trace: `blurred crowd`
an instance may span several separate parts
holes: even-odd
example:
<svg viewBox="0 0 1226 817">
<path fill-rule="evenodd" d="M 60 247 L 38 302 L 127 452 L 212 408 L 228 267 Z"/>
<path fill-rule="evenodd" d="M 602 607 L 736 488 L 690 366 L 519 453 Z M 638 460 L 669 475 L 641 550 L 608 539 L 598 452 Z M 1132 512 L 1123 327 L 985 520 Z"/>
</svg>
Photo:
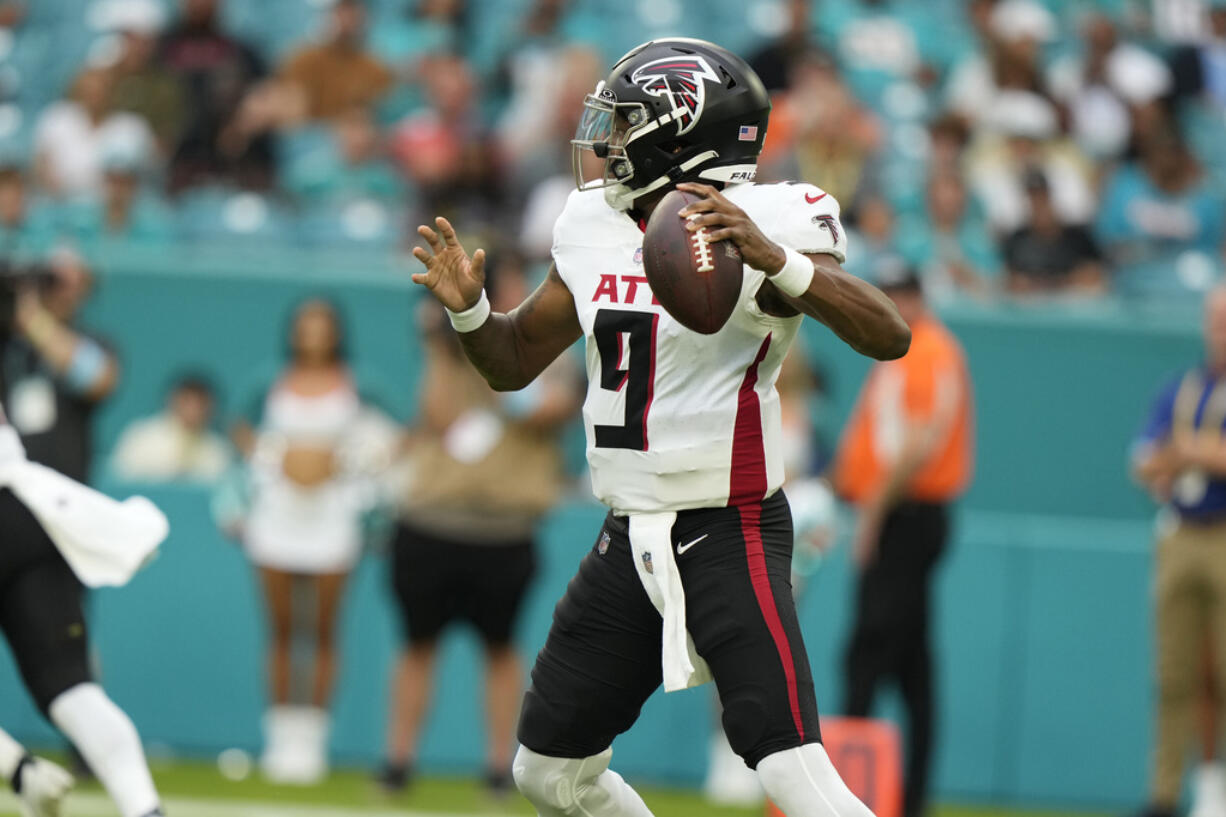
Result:
<svg viewBox="0 0 1226 817">
<path fill-rule="evenodd" d="M 1221 272 L 1226 205 L 1226 3 L 1221 0 L 895 0 L 612 3 L 598 0 L 277 0 L 257 5 L 216 0 L 0 1 L 0 249 L 8 256 L 33 257 L 60 242 L 277 246 L 401 252 L 419 220 L 439 213 L 503 256 L 515 255 L 538 267 L 548 260 L 552 223 L 572 185 L 568 145 L 584 96 L 620 52 L 652 34 L 691 34 L 719 40 L 748 56 L 776 99 L 759 180 L 798 179 L 818 184 L 839 199 L 851 230 L 850 265 L 869 278 L 880 257 L 901 255 L 920 270 L 928 296 L 940 300 L 1054 293 L 1176 299 L 1203 291 Z"/>
</svg>

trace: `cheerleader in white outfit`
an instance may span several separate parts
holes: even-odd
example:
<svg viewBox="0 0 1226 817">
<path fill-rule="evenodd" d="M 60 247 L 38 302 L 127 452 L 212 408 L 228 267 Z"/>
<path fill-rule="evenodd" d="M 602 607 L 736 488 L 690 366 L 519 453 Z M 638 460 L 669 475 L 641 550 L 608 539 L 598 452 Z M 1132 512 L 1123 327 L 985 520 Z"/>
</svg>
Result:
<svg viewBox="0 0 1226 817">
<path fill-rule="evenodd" d="M 271 707 L 265 717 L 265 748 L 261 763 L 266 777 L 279 782 L 310 783 L 323 779 L 327 770 L 328 704 L 335 674 L 335 625 L 345 583 L 362 551 L 362 515 L 374 504 L 373 473 L 390 457 L 394 434 L 390 423 L 364 407 L 344 359 L 342 329 L 336 307 L 319 299 L 304 302 L 293 314 L 289 341 L 290 361 L 266 396 L 259 428 L 238 431 L 239 443 L 249 455 L 252 498 L 242 537 L 247 553 L 260 572 L 269 614 L 270 634 L 268 661 Z M 291 653 L 295 623 L 303 620 L 293 607 L 306 594 L 315 600 L 309 633 L 315 646 L 308 705 L 291 705 Z"/>
</svg>

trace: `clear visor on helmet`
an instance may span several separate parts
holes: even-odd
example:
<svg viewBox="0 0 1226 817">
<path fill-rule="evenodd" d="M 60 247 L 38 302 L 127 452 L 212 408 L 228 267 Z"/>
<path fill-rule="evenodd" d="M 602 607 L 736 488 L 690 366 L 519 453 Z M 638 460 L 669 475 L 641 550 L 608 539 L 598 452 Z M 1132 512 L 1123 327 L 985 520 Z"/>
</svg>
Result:
<svg viewBox="0 0 1226 817">
<path fill-rule="evenodd" d="M 572 141 L 572 160 L 576 186 L 581 190 L 604 188 L 627 182 L 633 174 L 633 169 L 623 147 L 647 121 L 647 108 L 640 103 L 617 103 L 610 92 L 606 91 L 603 82 L 597 85 L 596 92 L 585 96 L 583 113 Z M 599 159 L 604 165 L 596 164 Z"/>
</svg>

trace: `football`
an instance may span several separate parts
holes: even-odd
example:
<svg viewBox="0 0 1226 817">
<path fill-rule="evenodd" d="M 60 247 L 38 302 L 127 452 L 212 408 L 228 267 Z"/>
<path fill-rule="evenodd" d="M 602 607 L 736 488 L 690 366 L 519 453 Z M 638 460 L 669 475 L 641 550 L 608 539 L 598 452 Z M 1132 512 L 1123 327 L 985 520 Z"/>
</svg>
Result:
<svg viewBox="0 0 1226 817">
<path fill-rule="evenodd" d="M 643 261 L 645 274 L 655 298 L 678 322 L 695 332 L 712 335 L 723 327 L 735 308 L 743 284 L 743 264 L 739 250 L 731 241 L 709 242 L 706 228 L 690 232 L 678 212 L 691 202 L 699 200 L 699 196 L 674 190 L 660 201 L 647 223 L 643 240 Z"/>
</svg>

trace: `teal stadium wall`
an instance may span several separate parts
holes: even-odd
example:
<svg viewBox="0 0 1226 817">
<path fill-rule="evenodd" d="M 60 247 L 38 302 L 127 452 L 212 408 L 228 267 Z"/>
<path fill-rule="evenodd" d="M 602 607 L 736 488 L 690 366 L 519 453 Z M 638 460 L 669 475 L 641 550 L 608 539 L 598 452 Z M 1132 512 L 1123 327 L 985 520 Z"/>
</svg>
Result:
<svg viewBox="0 0 1226 817">
<path fill-rule="evenodd" d="M 1140 801 L 1143 791 L 1151 726 L 1150 536 L 1153 508 L 1125 477 L 1126 449 L 1157 386 L 1199 356 L 1195 315 L 1149 315 L 1108 307 L 962 307 L 946 311 L 947 321 L 966 345 L 978 395 L 978 475 L 961 509 L 939 590 L 940 748 L 937 789 L 943 798 L 1072 807 L 1119 806 Z M 199 363 L 217 374 L 231 410 L 244 401 L 254 373 L 276 365 L 288 304 L 309 292 L 333 292 L 346 307 L 359 372 L 397 413 L 409 417 L 419 364 L 412 323 L 414 294 L 398 264 L 380 259 L 231 256 L 217 249 L 207 254 L 102 252 L 102 283 L 88 320 L 120 350 L 125 361 L 124 386 L 99 419 L 99 447 L 105 450 L 125 420 L 154 411 L 172 370 Z M 166 509 L 174 530 L 159 559 L 127 588 L 96 593 L 93 627 L 105 683 L 155 749 L 204 758 L 232 745 L 256 751 L 263 700 L 260 654 L 263 624 L 253 577 L 240 552 L 214 530 L 201 489 L 125 487 L 103 477 L 105 487 L 121 494 L 143 489 Z M 343 763 L 373 765 L 382 744 L 388 671 L 397 639 L 383 557 L 377 551 L 362 561 L 343 614 L 343 659 L 335 710 L 334 752 Z M 708 692 L 654 696 L 635 730 L 617 741 L 617 766 L 633 779 L 695 784 L 703 773 L 713 708 Z M 479 654 L 474 639 L 460 631 L 449 644 L 421 765 L 432 771 L 457 772 L 481 768 Z M 813 579 L 800 603 L 822 710 L 837 713 L 851 583 L 844 548 Z M 519 643 L 530 656 L 543 643 L 553 602 L 593 540 L 603 511 L 579 497 L 554 513 L 545 528 L 543 568 L 528 605 Z M 835 415 L 845 418 L 867 365 L 813 324 L 803 340 L 830 372 Z M 0 723 L 37 744 L 52 741 L 5 657 L 0 658 Z"/>
</svg>

